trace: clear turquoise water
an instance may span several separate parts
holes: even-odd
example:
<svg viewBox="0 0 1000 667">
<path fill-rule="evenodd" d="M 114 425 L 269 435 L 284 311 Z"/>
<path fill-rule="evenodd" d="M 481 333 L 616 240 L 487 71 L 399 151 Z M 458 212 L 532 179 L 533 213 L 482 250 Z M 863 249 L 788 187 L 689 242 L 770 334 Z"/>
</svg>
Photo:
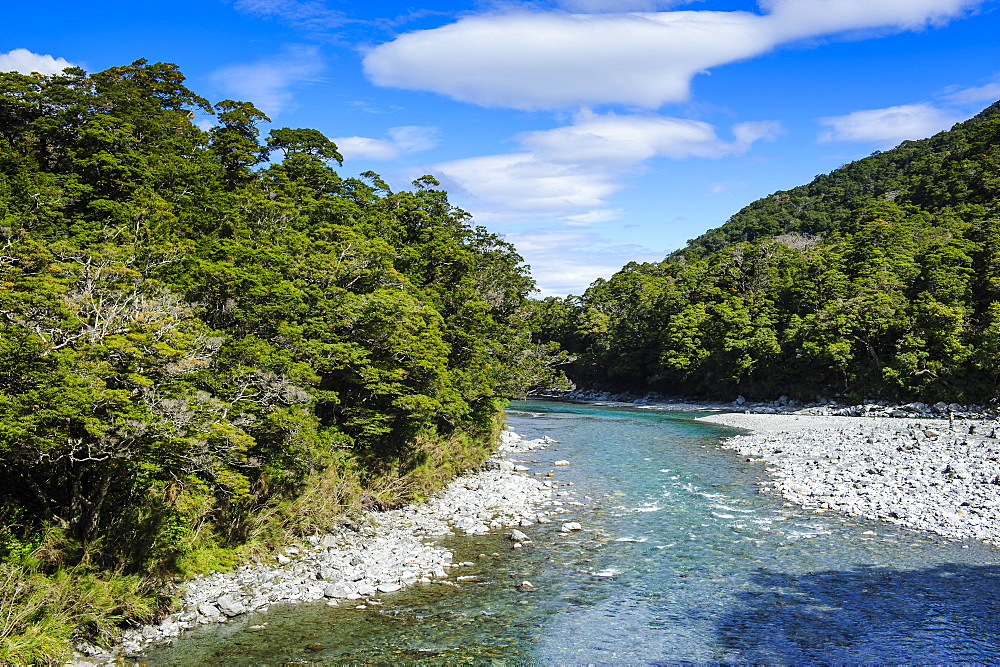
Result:
<svg viewBox="0 0 1000 667">
<path fill-rule="evenodd" d="M 953 542 L 880 523 L 803 510 L 756 491 L 764 467 L 717 446 L 730 429 L 692 421 L 693 414 L 538 402 L 517 402 L 509 412 L 509 425 L 528 438 L 548 435 L 561 442 L 546 450 L 523 455 L 537 472 L 555 470 L 567 503 L 564 520 L 580 521 L 585 531 L 561 536 L 558 522 L 524 529 L 534 541 L 518 552 L 501 536 L 448 538 L 458 560 L 474 561 L 460 573 L 480 577 L 457 588 L 437 584 L 415 587 L 381 598 L 383 605 L 359 610 L 322 604 L 280 605 L 227 624 L 194 630 L 170 646 L 152 651 L 144 661 L 156 665 L 328 663 L 687 663 L 1000 662 L 1000 551 L 974 542 Z M 521 593 L 515 585 L 526 578 L 539 590 Z M 570 460 L 571 466 L 552 468 L 557 459 Z M 267 623 L 261 632 L 248 632 L 247 627 Z"/>
</svg>

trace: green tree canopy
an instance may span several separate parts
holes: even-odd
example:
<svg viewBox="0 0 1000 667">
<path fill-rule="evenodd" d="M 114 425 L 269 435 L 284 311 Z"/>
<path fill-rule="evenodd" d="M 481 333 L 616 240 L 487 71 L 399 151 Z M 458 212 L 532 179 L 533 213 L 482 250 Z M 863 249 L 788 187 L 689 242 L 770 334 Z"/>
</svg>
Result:
<svg viewBox="0 0 1000 667">
<path fill-rule="evenodd" d="M 805 185 L 758 200 L 659 263 L 629 264 L 609 280 L 597 280 L 583 296 L 538 304 L 534 324 L 536 340 L 558 343 L 578 357 L 568 372 L 577 383 L 607 388 L 732 398 L 737 392 L 766 399 L 789 393 L 809 400 L 819 395 L 982 402 L 997 402 L 996 312 L 1000 302 L 998 214 L 1000 207 L 1000 103 L 996 103 L 972 119 L 925 140 L 904 142 L 898 147 L 846 165 Z"/>
<path fill-rule="evenodd" d="M 212 104 L 190 91 L 176 65 L 140 61 L 93 74 L 75 68 L 53 76 L 0 73 L 0 516 L 15 517 L 4 544 L 33 539 L 47 526 L 57 526 L 82 559 L 132 571 L 168 570 L 199 545 L 233 546 L 257 533 L 281 508 L 315 498 L 317 484 L 339 489 L 361 484 L 358 491 L 389 505 L 426 492 L 453 472 L 482 461 L 490 449 L 503 400 L 557 379 L 558 352 L 531 340 L 528 319 L 532 280 L 513 246 L 471 223 L 429 176 L 416 181 L 413 191 L 393 192 L 375 173 L 344 179 L 330 166 L 343 160 L 335 144 L 315 129 L 274 128 L 260 141 L 265 115 L 247 102 L 227 100 Z M 213 124 L 207 132 L 194 123 L 199 116 Z"/>
</svg>

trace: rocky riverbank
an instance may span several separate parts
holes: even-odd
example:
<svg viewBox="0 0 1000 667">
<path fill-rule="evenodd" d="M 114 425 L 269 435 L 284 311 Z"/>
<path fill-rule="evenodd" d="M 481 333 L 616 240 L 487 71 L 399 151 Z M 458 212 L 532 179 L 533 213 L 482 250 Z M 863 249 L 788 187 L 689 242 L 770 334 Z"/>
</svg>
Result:
<svg viewBox="0 0 1000 667">
<path fill-rule="evenodd" d="M 1000 545 L 1000 423 L 995 420 L 876 418 L 734 413 L 705 416 L 702 420 L 750 430 L 750 434 L 736 436 L 725 441 L 724 446 L 768 464 L 772 479 L 762 484 L 762 492 L 776 492 L 792 502 L 821 511 L 832 510 L 885 521 L 958 539 L 977 539 Z"/>
<path fill-rule="evenodd" d="M 579 389 L 572 391 L 538 397 L 565 401 L 683 411 L 698 411 L 713 410 L 736 411 L 752 414 L 789 414 L 830 416 L 916 418 L 983 419 L 999 419 L 1000 415 L 995 408 L 979 405 L 964 405 L 953 403 L 938 402 L 931 405 L 920 402 L 902 403 L 871 399 L 858 404 L 842 402 L 835 399 L 819 398 L 815 401 L 805 402 L 782 395 L 771 401 L 751 401 L 740 395 L 730 402 L 693 400 L 689 398 L 670 397 L 655 392 L 639 395 L 627 392 L 616 393 L 607 391 Z"/>
<path fill-rule="evenodd" d="M 739 395 L 733 402 L 701 402 L 651 393 L 644 395 L 577 390 L 549 398 L 603 405 L 679 411 L 718 411 L 722 413 L 698 418 L 749 430 L 753 433 L 728 439 L 723 446 L 770 464 L 771 480 L 762 484 L 762 492 L 776 492 L 792 502 L 820 511 L 836 510 L 851 515 L 882 520 L 956 539 L 977 539 L 1000 545 L 1000 424 L 996 408 L 977 405 L 908 403 L 870 400 L 859 404 L 843 404 L 823 398 L 808 404 L 783 396 L 768 402 L 752 402 Z"/>
<path fill-rule="evenodd" d="M 327 604 L 360 606 L 382 594 L 390 594 L 412 584 L 448 584 L 453 570 L 464 564 L 453 562 L 452 552 L 434 543 L 436 537 L 454 534 L 483 534 L 508 527 L 550 522 L 548 515 L 562 513 L 552 497 L 555 481 L 525 476 L 526 468 L 508 456 L 547 448 L 551 439 L 525 440 L 510 431 L 503 433 L 496 453 L 480 471 L 462 475 L 426 502 L 391 511 L 368 514 L 359 526 L 345 527 L 328 534 L 311 536 L 300 545 L 290 546 L 273 555 L 273 562 L 248 564 L 228 573 L 217 573 L 188 582 L 178 591 L 179 609 L 158 624 L 126 631 L 122 643 L 111 652 L 87 645 L 77 647 L 85 654 L 103 660 L 140 654 L 148 645 L 165 642 L 196 626 L 223 622 L 251 611 L 261 611 L 276 603 L 327 600 Z"/>
</svg>

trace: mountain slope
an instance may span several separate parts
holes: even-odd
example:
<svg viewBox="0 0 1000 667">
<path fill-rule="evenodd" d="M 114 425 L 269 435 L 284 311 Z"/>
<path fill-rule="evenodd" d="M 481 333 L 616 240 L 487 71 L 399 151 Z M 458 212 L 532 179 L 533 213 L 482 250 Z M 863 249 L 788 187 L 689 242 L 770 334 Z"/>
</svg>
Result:
<svg viewBox="0 0 1000 667">
<path fill-rule="evenodd" d="M 768 398 L 784 393 L 810 398 L 816 395 L 996 401 L 1000 367 L 1000 108 L 999 102 L 951 130 L 849 164 L 800 186 L 751 203 L 718 229 L 709 231 L 659 263 L 629 264 L 608 280 L 597 280 L 582 297 L 541 301 L 535 307 L 536 337 L 559 343 L 579 357 L 568 373 L 577 383 L 610 388 L 731 397 L 737 392 Z"/>
<path fill-rule="evenodd" d="M 690 241 L 687 247 L 672 253 L 671 258 L 702 256 L 736 243 L 789 233 L 822 235 L 838 230 L 863 207 L 879 200 L 894 201 L 903 206 L 912 205 L 935 213 L 950 208 L 964 208 L 967 215 L 976 215 L 995 205 L 1000 187 L 998 172 L 1000 168 L 1000 101 L 970 119 L 927 139 L 904 142 L 897 147 L 845 165 L 830 173 L 818 176 L 810 183 L 755 201 L 734 215 L 724 224 Z"/>
</svg>

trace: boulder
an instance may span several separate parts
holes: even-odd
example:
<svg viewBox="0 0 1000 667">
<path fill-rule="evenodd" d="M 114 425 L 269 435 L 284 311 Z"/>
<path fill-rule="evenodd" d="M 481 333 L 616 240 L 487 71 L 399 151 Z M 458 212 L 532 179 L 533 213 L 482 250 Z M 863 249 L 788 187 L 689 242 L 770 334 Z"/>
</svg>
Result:
<svg viewBox="0 0 1000 667">
<path fill-rule="evenodd" d="M 345 598 L 350 594 L 355 592 L 354 587 L 349 584 L 345 581 L 339 581 L 324 588 L 323 595 L 329 598 Z"/>
<path fill-rule="evenodd" d="M 213 603 L 203 603 L 198 606 L 198 612 L 201 616 L 213 619 L 223 616 L 222 612 Z"/>
<path fill-rule="evenodd" d="M 369 584 L 365 582 L 360 582 L 356 587 L 356 592 L 362 596 L 367 596 L 376 594 L 376 587 Z"/>
<path fill-rule="evenodd" d="M 239 598 L 231 594 L 227 594 L 222 596 L 216 601 L 216 605 L 222 613 L 229 617 L 237 616 L 246 612 L 246 607 Z"/>
</svg>

